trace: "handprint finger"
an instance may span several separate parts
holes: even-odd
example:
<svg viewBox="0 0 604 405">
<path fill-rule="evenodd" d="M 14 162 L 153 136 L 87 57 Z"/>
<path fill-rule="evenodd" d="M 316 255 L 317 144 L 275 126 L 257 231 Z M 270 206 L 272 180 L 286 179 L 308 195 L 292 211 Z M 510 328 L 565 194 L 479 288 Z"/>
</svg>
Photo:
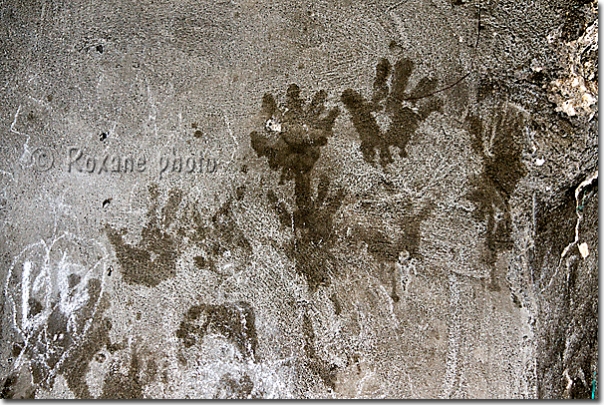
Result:
<svg viewBox="0 0 604 405">
<path fill-rule="evenodd" d="M 376 103 L 383 100 L 388 94 L 388 79 L 391 73 L 391 65 L 387 58 L 381 58 L 376 67 L 376 77 L 373 85 L 374 93 L 372 101 Z"/>
<path fill-rule="evenodd" d="M 276 102 L 272 94 L 266 93 L 263 97 L 262 102 L 262 106 L 261 111 L 264 119 L 269 119 L 275 117 L 277 117 L 278 113 L 278 107 Z"/>
<path fill-rule="evenodd" d="M 321 91 L 316 92 L 308 108 L 308 113 L 310 117 L 318 118 L 322 114 L 325 109 L 324 103 L 327 97 L 327 93 L 323 90 L 319 90 Z"/>
<path fill-rule="evenodd" d="M 393 81 L 391 87 L 390 97 L 391 97 L 399 101 L 403 101 L 405 94 L 405 90 L 407 87 L 409 79 L 413 70 L 414 65 L 412 61 L 408 59 L 403 59 L 396 62 L 393 75 Z"/>
<path fill-rule="evenodd" d="M 288 88 L 286 94 L 286 102 L 287 110 L 285 113 L 286 119 L 291 121 L 296 122 L 301 118 L 304 117 L 303 108 L 303 102 L 300 98 L 300 88 L 295 84 L 291 84 Z"/>
</svg>

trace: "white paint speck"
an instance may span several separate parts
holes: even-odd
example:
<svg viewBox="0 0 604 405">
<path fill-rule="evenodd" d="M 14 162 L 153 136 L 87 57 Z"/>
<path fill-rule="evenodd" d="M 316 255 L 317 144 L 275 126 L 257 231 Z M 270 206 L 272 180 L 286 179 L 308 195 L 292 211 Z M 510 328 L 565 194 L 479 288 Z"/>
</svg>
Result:
<svg viewBox="0 0 604 405">
<path fill-rule="evenodd" d="M 282 129 L 281 123 L 280 123 L 274 118 L 270 118 L 272 119 L 267 120 L 265 124 L 266 129 L 271 132 L 281 133 Z"/>
<path fill-rule="evenodd" d="M 583 242 L 585 243 L 581 243 L 578 247 L 580 253 L 583 259 L 587 258 L 589 255 L 589 249 L 587 243 Z"/>
<path fill-rule="evenodd" d="M 541 166 L 545 163 L 545 159 L 541 158 L 539 158 L 535 160 L 535 165 L 540 167 Z"/>
</svg>

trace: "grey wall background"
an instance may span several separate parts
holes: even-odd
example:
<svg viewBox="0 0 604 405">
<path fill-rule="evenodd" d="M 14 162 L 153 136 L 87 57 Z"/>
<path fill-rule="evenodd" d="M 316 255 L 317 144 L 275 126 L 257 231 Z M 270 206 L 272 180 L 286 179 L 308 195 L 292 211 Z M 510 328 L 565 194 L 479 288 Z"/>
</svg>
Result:
<svg viewBox="0 0 604 405">
<path fill-rule="evenodd" d="M 2 274 L 0 379 L 3 398 L 547 398 L 590 397 L 598 362 L 597 3 L 580 1 L 215 1 L 27 1 L 1 2 L 0 205 Z"/>
</svg>

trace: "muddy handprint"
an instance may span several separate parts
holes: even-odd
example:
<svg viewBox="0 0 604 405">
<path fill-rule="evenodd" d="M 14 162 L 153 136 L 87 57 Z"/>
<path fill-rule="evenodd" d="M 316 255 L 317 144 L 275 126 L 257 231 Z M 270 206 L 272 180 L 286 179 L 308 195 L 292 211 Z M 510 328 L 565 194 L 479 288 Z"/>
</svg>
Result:
<svg viewBox="0 0 604 405">
<path fill-rule="evenodd" d="M 437 85 L 437 79 L 427 78 L 421 79 L 414 89 L 407 92 L 408 82 L 413 70 L 413 62 L 407 59 L 401 59 L 392 66 L 388 59 L 382 58 L 376 66 L 376 75 L 373 87 L 373 96 L 371 100 L 366 99 L 358 92 L 348 88 L 343 92 L 341 99 L 350 114 L 354 126 L 360 137 L 361 143 L 361 151 L 365 160 L 372 165 L 377 165 L 376 159 L 379 153 L 379 164 L 383 167 L 393 162 L 391 147 L 397 147 L 401 157 L 407 157 L 406 146 L 422 121 L 435 111 L 439 111 L 441 106 L 440 101 L 433 96 Z"/>
<path fill-rule="evenodd" d="M 334 216 L 341 204 L 344 194 L 338 191 L 333 195 L 329 195 L 330 180 L 325 176 L 320 177 L 317 194 L 315 197 L 312 187 L 312 170 L 319 158 L 321 148 L 327 144 L 327 139 L 333 135 L 333 124 L 340 111 L 336 107 L 326 112 L 325 103 L 327 95 L 324 91 L 318 91 L 308 105 L 300 97 L 300 88 L 293 83 L 287 90 L 285 104 L 281 109 L 271 94 L 264 94 L 261 114 L 265 123 L 263 133 L 255 131 L 250 134 L 252 147 L 259 157 L 266 157 L 270 168 L 276 171 L 281 171 L 281 182 L 294 179 L 295 185 L 295 211 L 289 213 L 271 190 L 268 195 L 269 199 L 274 206 L 284 227 L 293 227 L 295 238 L 288 250 L 288 254 L 296 264 L 297 271 L 305 276 L 311 290 L 316 290 L 319 285 L 327 283 L 331 259 L 329 249 L 332 243 L 333 233 L 331 228 Z"/>
</svg>

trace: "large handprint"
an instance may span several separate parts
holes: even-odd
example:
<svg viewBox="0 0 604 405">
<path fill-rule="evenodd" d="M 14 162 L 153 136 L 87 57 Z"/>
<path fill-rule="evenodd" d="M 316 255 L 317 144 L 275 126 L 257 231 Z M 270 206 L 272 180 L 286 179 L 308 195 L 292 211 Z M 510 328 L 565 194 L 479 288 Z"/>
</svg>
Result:
<svg viewBox="0 0 604 405">
<path fill-rule="evenodd" d="M 324 105 L 327 95 L 324 91 L 318 91 L 308 105 L 300 98 L 300 88 L 293 83 L 287 90 L 285 106 L 280 108 L 271 94 L 264 94 L 261 114 L 265 124 L 263 133 L 255 131 L 250 134 L 252 147 L 259 157 L 266 157 L 270 168 L 281 172 L 281 182 L 294 179 L 295 187 L 295 211 L 289 214 L 273 193 L 269 191 L 269 198 L 279 214 L 283 226 L 287 227 L 294 226 L 295 238 L 288 250 L 288 255 L 295 261 L 297 271 L 305 277 L 311 290 L 315 290 L 319 285 L 327 282 L 331 258 L 329 251 L 333 233 L 331 229 L 332 219 L 339 207 L 343 198 L 343 193 L 339 192 L 329 197 L 329 178 L 322 176 L 319 182 L 317 196 L 313 196 L 311 172 L 320 155 L 320 148 L 327 144 L 327 140 L 333 133 L 334 122 L 339 113 L 337 107 L 327 111 Z"/>
<path fill-rule="evenodd" d="M 394 160 L 390 147 L 398 147 L 400 156 L 405 158 L 407 144 L 422 121 L 426 119 L 431 112 L 440 110 L 441 105 L 438 99 L 432 96 L 435 91 L 437 84 L 437 79 L 425 78 L 421 79 L 414 89 L 408 93 L 406 91 L 413 68 L 413 62 L 407 59 L 398 60 L 393 67 L 387 59 L 383 58 L 377 63 L 375 80 L 373 86 L 373 96 L 371 101 L 366 100 L 361 94 L 351 89 L 344 90 L 341 99 L 351 116 L 353 124 L 360 136 L 362 153 L 365 160 L 372 165 L 376 165 L 376 154 L 379 153 L 379 162 L 383 168 Z"/>
<path fill-rule="evenodd" d="M 300 88 L 293 83 L 287 90 L 285 108 L 280 109 L 271 94 L 265 94 L 262 101 L 262 115 L 265 120 L 265 130 L 263 135 L 256 131 L 251 133 L 251 144 L 257 155 L 267 157 L 270 168 L 274 170 L 281 170 L 281 181 L 295 179 L 296 204 L 303 207 L 309 203 L 310 187 L 310 178 L 309 174 L 320 156 L 320 148 L 327 144 L 327 140 L 333 133 L 334 122 L 339 113 L 337 108 L 332 109 L 324 115 L 325 109 L 324 105 L 327 94 L 323 91 L 317 92 L 308 106 L 300 98 Z"/>
</svg>

